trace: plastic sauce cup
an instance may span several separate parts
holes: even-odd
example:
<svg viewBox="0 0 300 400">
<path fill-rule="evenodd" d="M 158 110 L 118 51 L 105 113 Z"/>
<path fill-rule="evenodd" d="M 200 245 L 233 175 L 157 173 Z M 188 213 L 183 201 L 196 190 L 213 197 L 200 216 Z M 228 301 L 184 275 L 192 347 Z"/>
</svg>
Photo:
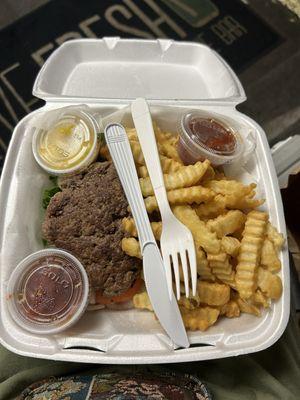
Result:
<svg viewBox="0 0 300 400">
<path fill-rule="evenodd" d="M 50 174 L 55 175 L 60 175 L 76 173 L 91 164 L 97 157 L 99 150 L 99 139 L 98 141 L 99 126 L 95 118 L 84 110 L 72 109 L 68 109 L 60 113 L 59 110 L 54 110 L 57 114 L 56 118 L 51 117 L 54 111 L 49 111 L 49 116 L 50 122 L 47 123 L 47 113 L 44 117 L 44 125 L 35 127 L 32 144 L 33 153 L 36 160 L 39 165 Z"/>
<path fill-rule="evenodd" d="M 9 311 L 15 322 L 24 329 L 33 333 L 44 334 L 52 334 L 60 332 L 68 328 L 76 322 L 83 314 L 88 304 L 89 287 L 88 278 L 85 270 L 82 265 L 74 256 L 63 250 L 57 249 L 45 249 L 36 252 L 30 255 L 20 262 L 13 272 L 9 280 L 7 290 L 7 302 Z"/>
<path fill-rule="evenodd" d="M 231 127 L 227 121 L 217 114 L 207 113 L 200 111 L 192 111 L 183 115 L 180 122 L 180 139 L 178 143 L 178 152 L 181 159 L 185 165 L 193 164 L 198 161 L 210 160 L 213 165 L 217 166 L 231 163 L 240 158 L 243 153 L 244 147 L 241 136 Z"/>
</svg>

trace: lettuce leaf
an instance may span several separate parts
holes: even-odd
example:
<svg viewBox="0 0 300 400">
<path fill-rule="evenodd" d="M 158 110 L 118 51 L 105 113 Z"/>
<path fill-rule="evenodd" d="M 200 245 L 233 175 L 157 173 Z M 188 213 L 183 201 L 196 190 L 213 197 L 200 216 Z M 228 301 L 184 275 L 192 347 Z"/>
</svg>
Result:
<svg viewBox="0 0 300 400">
<path fill-rule="evenodd" d="M 44 209 L 47 209 L 48 206 L 52 197 L 57 193 L 61 191 L 59 187 L 52 187 L 54 188 L 46 189 L 44 190 L 42 200 L 42 205 Z"/>
<path fill-rule="evenodd" d="M 48 206 L 52 197 L 57 193 L 61 191 L 61 190 L 57 185 L 57 178 L 55 177 L 49 177 L 49 179 L 57 186 L 55 186 L 51 188 L 44 189 L 42 197 L 42 207 L 46 210 Z"/>
</svg>

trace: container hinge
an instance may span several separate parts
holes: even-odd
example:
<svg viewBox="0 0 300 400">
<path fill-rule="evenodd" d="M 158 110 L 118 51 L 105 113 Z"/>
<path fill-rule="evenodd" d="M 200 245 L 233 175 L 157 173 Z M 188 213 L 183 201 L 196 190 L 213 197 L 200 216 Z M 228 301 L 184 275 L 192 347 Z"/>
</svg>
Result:
<svg viewBox="0 0 300 400">
<path fill-rule="evenodd" d="M 103 40 L 105 43 L 108 49 L 113 50 L 116 45 L 120 39 L 120 37 L 104 37 Z"/>
</svg>

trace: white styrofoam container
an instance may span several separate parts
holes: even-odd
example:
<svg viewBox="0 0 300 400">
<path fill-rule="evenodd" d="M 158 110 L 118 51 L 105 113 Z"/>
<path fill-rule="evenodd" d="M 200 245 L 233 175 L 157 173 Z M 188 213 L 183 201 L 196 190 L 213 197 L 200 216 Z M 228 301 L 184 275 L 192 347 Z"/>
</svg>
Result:
<svg viewBox="0 0 300 400">
<path fill-rule="evenodd" d="M 33 91 L 34 95 L 46 100 L 46 105 L 23 119 L 16 127 L 11 140 L 2 175 L 0 198 L 0 242 L 1 246 L 0 265 L 0 339 L 2 344 L 13 352 L 27 356 L 60 360 L 95 363 L 134 364 L 184 362 L 227 357 L 259 351 L 268 347 L 278 340 L 287 325 L 290 303 L 288 249 L 284 248 L 281 252 L 283 293 L 281 298 L 259 318 L 244 313 L 240 318 L 230 319 L 224 318 L 206 332 L 189 332 L 189 338 L 192 345 L 189 349 L 177 349 L 161 328 L 151 312 L 136 310 L 87 312 L 77 325 L 63 333 L 47 337 L 35 335 L 24 331 L 13 321 L 8 313 L 5 296 L 7 282 L 11 272 L 22 258 L 42 247 L 41 234 L 42 211 L 40 205 L 42 188 L 48 184 L 48 177 L 35 162 L 31 148 L 32 131 L 28 127 L 34 115 L 39 112 L 67 105 L 85 103 L 105 116 L 119 109 L 138 96 L 146 97 L 152 106 L 155 117 L 160 118 L 156 105 L 198 108 L 217 112 L 235 119 L 251 128 L 256 137 L 257 145 L 255 152 L 238 178 L 248 180 L 249 176 L 258 183 L 260 194 L 266 198 L 264 208 L 269 212 L 271 222 L 286 236 L 285 224 L 279 188 L 266 136 L 261 127 L 248 117 L 238 112 L 235 107 L 246 98 L 239 80 L 227 64 L 212 49 L 200 44 L 162 40 L 121 40 L 117 38 L 108 38 L 101 40 L 88 39 L 69 41 L 56 50 L 45 63 L 36 80 Z"/>
</svg>

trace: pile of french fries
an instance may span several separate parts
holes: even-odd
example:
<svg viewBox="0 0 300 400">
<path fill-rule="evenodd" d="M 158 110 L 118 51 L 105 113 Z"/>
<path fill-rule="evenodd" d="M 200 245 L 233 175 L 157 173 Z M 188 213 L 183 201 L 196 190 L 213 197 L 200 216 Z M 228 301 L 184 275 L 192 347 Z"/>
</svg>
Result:
<svg viewBox="0 0 300 400">
<path fill-rule="evenodd" d="M 187 166 L 183 165 L 177 153 L 177 145 L 178 137 L 168 132 L 163 132 L 155 125 L 155 131 L 168 198 L 175 216 L 192 231 L 196 250 L 198 279 L 196 296 L 188 298 L 183 294 L 178 302 L 186 329 L 205 331 L 222 316 L 230 318 L 239 317 L 241 313 L 249 313 L 260 317 L 262 309 L 270 307 L 271 301 L 279 299 L 282 292 L 282 282 L 277 273 L 282 268 L 278 254 L 284 243 L 284 238 L 271 224 L 267 213 L 256 210 L 265 200 L 255 198 L 255 184 L 245 185 L 238 181 L 225 176 L 221 170 L 213 168 L 208 160 Z M 128 129 L 127 132 L 138 172 L 141 188 L 155 238 L 159 242 L 162 229 L 157 203 L 135 129 Z M 124 237 L 121 244 L 123 251 L 130 256 L 141 258 L 141 253 L 133 218 L 124 218 L 123 223 Z M 147 293 L 144 288 L 143 291 L 135 295 L 133 299 L 134 308 L 153 310 Z M 104 145 L 100 151 L 102 157 L 109 159 L 108 149 Z"/>
</svg>

